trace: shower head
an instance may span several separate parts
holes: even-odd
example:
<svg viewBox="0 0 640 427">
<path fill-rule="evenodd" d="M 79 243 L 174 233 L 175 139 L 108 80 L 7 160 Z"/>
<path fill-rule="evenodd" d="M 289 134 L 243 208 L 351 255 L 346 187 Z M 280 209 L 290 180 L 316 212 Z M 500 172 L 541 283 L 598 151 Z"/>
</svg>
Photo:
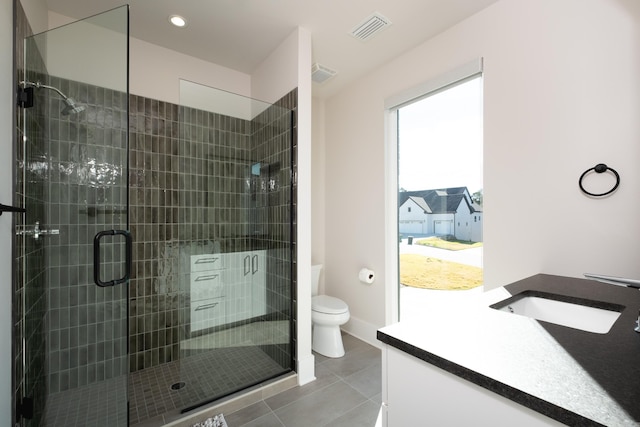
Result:
<svg viewBox="0 0 640 427">
<path fill-rule="evenodd" d="M 84 111 L 86 107 L 82 105 L 77 105 L 74 99 L 68 97 L 58 89 L 56 87 L 45 85 L 39 82 L 22 81 L 21 83 L 24 88 L 28 87 L 43 88 L 55 91 L 57 93 L 61 96 L 63 101 L 65 105 L 61 111 L 61 114 L 64 115 L 76 114 Z"/>
<path fill-rule="evenodd" d="M 86 107 L 83 105 L 77 105 L 73 99 L 71 98 L 64 98 L 63 101 L 65 104 L 64 108 L 61 110 L 61 114 L 67 116 L 65 115 L 75 114 L 79 113 L 85 110 Z"/>
</svg>

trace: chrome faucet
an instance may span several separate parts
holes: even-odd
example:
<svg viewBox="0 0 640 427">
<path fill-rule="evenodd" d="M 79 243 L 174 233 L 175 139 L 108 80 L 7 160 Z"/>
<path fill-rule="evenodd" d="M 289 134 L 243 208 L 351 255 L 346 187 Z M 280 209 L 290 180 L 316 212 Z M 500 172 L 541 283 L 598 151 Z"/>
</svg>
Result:
<svg viewBox="0 0 640 427">
<path fill-rule="evenodd" d="M 594 274 L 587 273 L 583 273 L 584 277 L 605 283 L 621 286 L 632 287 L 640 290 L 640 280 L 635 279 L 631 279 L 619 277 Z"/>
<path fill-rule="evenodd" d="M 599 275 L 595 274 L 583 273 L 583 275 L 587 278 L 609 284 L 628 287 L 635 288 L 640 290 L 640 280 L 617 277 L 613 276 Z M 639 310 L 638 318 L 635 323 L 636 323 L 634 330 L 640 334 L 640 312 Z"/>
</svg>

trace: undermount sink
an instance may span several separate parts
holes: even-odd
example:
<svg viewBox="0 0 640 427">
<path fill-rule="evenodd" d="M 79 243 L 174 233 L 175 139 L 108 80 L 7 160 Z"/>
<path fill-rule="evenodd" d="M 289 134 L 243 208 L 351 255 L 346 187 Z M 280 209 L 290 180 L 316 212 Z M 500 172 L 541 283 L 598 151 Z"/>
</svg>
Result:
<svg viewBox="0 0 640 427">
<path fill-rule="evenodd" d="M 559 295 L 536 291 L 525 291 L 512 297 L 491 305 L 491 308 L 502 311 L 589 332 L 605 334 L 609 331 L 624 309 L 621 305 Z"/>
</svg>

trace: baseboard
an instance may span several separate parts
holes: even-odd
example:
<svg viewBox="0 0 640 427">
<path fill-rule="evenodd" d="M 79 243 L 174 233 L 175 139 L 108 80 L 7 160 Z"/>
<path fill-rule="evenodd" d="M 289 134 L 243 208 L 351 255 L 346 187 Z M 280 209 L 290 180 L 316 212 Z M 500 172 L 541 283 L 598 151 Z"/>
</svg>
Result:
<svg viewBox="0 0 640 427">
<path fill-rule="evenodd" d="M 350 320 L 346 324 L 341 327 L 341 330 L 369 344 L 378 348 L 382 348 L 382 343 L 376 339 L 378 327 L 372 324 L 351 316 Z"/>
</svg>

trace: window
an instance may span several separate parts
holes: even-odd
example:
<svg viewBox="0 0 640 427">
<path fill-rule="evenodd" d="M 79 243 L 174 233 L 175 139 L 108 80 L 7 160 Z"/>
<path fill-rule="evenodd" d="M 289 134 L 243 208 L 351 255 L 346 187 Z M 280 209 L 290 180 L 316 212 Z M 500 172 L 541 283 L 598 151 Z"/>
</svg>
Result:
<svg viewBox="0 0 640 427">
<path fill-rule="evenodd" d="M 482 89 L 481 62 L 462 67 L 451 75 L 423 85 L 411 94 L 402 94 L 386 103 L 389 109 L 390 150 L 396 149 L 397 169 L 395 184 L 397 195 L 396 213 L 387 216 L 396 219 L 397 231 L 394 241 L 399 243 L 395 258 L 399 287 L 400 319 L 404 319 L 406 313 L 411 316 L 424 310 L 420 303 L 436 294 L 423 291 L 429 289 L 445 290 L 482 289 L 482 196 L 483 192 L 482 173 Z M 403 211 L 397 209 L 410 198 L 425 211 L 425 220 L 418 222 L 403 218 Z M 393 257 L 387 257 L 387 264 L 394 262 Z"/>
</svg>

